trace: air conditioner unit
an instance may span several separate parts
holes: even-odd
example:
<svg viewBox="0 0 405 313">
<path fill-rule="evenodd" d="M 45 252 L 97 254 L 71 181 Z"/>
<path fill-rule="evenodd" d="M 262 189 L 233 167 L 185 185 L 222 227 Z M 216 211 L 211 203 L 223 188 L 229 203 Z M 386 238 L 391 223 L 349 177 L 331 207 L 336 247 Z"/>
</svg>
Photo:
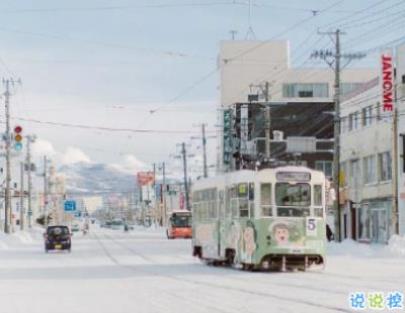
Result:
<svg viewBox="0 0 405 313">
<path fill-rule="evenodd" d="M 276 141 L 283 141 L 284 139 L 284 135 L 283 131 L 280 131 L 276 130 L 274 131 L 273 132 L 273 140 Z"/>
</svg>

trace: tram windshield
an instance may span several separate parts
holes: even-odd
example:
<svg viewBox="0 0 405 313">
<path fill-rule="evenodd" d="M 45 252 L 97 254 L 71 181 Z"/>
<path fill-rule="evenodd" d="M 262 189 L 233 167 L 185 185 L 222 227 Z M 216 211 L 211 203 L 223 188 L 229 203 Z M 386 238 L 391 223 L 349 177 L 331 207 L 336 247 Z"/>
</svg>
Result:
<svg viewBox="0 0 405 313">
<path fill-rule="evenodd" d="M 172 226 L 175 227 L 191 227 L 192 222 L 190 214 L 177 214 L 175 213 L 171 216 L 170 221 Z"/>
<path fill-rule="evenodd" d="M 311 198 L 311 194 L 310 185 L 307 183 L 299 183 L 295 184 L 285 183 L 277 183 L 275 193 L 276 193 L 277 215 L 280 216 L 309 216 L 310 212 Z"/>
</svg>

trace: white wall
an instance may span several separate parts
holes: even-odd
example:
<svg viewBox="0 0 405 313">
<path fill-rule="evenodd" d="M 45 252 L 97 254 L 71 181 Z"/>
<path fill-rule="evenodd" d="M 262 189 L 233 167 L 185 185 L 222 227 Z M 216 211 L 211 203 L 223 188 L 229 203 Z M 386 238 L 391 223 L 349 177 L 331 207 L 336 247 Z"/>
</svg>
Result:
<svg viewBox="0 0 405 313">
<path fill-rule="evenodd" d="M 220 50 L 218 63 L 221 67 L 220 71 L 221 105 L 227 106 L 237 102 L 247 102 L 247 96 L 250 92 L 249 86 L 252 84 L 256 85 L 268 81 L 270 84 L 270 93 L 272 100 L 279 101 L 285 101 L 282 96 L 282 83 L 329 83 L 329 95 L 328 99 L 304 98 L 288 98 L 288 101 L 293 101 L 314 102 L 319 101 L 332 100 L 333 96 L 334 72 L 328 68 L 305 68 L 295 69 L 290 67 L 289 45 L 288 41 L 273 41 L 269 42 L 251 41 L 222 41 L 220 44 Z M 346 69 L 342 71 L 342 82 L 364 82 L 369 80 L 377 75 L 376 69 Z M 323 60 L 319 60 L 319 64 L 322 64 Z"/>
<path fill-rule="evenodd" d="M 341 134 L 341 162 L 345 162 L 349 164 L 350 160 L 359 159 L 360 163 L 361 175 L 358 186 L 350 186 L 348 195 L 351 200 L 360 202 L 365 199 L 388 197 L 392 196 L 392 181 L 382 182 L 378 181 L 378 154 L 384 152 L 391 151 L 392 141 L 391 120 L 387 118 L 377 121 L 375 108 L 380 98 L 375 96 L 380 93 L 380 88 L 379 84 L 358 95 L 343 102 L 341 106 L 341 117 L 345 118 L 351 113 L 358 111 L 361 119 L 361 109 L 373 105 L 372 122 L 370 126 L 362 126 L 362 120 L 358 119 L 359 129 L 350 131 L 347 130 Z M 365 185 L 363 179 L 363 158 L 372 155 L 377 155 L 377 179 L 375 183 Z M 349 181 L 352 176 L 351 171 L 346 171 L 345 176 Z M 347 165 L 346 170 L 350 167 Z"/>
<path fill-rule="evenodd" d="M 397 108 L 399 113 L 398 122 L 398 134 L 405 134 L 405 99 L 400 98 L 405 98 L 405 86 L 402 82 L 402 76 L 405 75 L 405 45 L 402 45 L 397 48 L 397 75 L 398 97 L 400 100 L 397 103 Z M 401 139 L 398 142 L 398 157 L 399 161 L 398 168 L 399 173 L 398 176 L 399 179 L 398 184 L 398 193 L 399 197 L 398 201 L 399 209 L 399 214 L 400 234 L 405 235 L 405 174 L 402 170 L 403 166 L 403 162 L 401 156 L 403 149 Z"/>
</svg>

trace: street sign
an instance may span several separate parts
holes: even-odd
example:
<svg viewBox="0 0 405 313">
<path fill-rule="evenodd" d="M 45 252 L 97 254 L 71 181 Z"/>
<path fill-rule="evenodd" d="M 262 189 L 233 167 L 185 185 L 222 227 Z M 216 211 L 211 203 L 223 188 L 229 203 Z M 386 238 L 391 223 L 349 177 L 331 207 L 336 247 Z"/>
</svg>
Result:
<svg viewBox="0 0 405 313">
<path fill-rule="evenodd" d="M 73 200 L 66 200 L 64 203 L 64 211 L 67 212 L 75 212 L 76 210 L 76 202 Z"/>
</svg>

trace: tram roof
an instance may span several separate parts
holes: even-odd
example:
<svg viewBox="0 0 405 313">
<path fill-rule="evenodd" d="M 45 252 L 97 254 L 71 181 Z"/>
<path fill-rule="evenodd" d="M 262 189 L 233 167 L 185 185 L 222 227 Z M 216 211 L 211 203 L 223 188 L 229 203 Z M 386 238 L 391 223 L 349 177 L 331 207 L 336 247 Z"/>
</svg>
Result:
<svg viewBox="0 0 405 313">
<path fill-rule="evenodd" d="M 282 166 L 282 167 L 262 169 L 258 171 L 250 170 L 243 170 L 231 172 L 216 176 L 202 179 L 198 180 L 194 183 L 194 188 L 199 189 L 211 188 L 218 185 L 222 184 L 226 185 L 230 183 L 234 183 L 254 181 L 258 176 L 270 175 L 272 176 L 279 172 L 310 172 L 313 180 L 321 182 L 325 180 L 324 173 L 320 171 L 301 166 Z"/>
</svg>

